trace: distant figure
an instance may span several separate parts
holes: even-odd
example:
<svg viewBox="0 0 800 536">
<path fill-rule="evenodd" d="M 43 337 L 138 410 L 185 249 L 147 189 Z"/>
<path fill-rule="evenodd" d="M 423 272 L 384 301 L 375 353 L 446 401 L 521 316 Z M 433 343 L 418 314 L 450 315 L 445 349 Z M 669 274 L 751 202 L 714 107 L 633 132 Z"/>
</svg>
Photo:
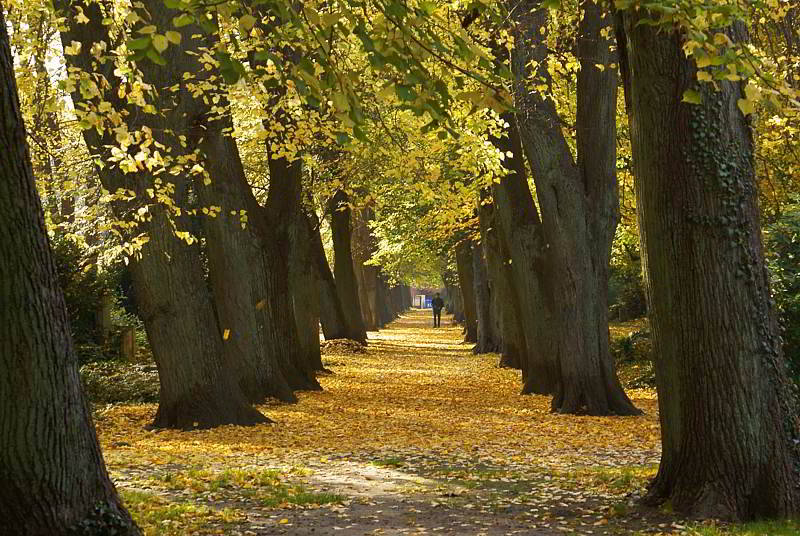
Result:
<svg viewBox="0 0 800 536">
<path fill-rule="evenodd" d="M 433 311 L 434 317 L 434 327 L 440 327 L 441 321 L 441 312 L 444 306 L 444 302 L 439 293 L 436 293 L 434 298 L 431 303 Z"/>
</svg>

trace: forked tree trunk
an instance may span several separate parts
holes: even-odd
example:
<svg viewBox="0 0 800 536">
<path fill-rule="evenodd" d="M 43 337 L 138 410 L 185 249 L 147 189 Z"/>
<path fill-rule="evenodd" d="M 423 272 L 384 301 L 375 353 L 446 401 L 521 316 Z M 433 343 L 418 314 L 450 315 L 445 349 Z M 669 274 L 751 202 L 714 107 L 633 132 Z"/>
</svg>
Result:
<svg viewBox="0 0 800 536">
<path fill-rule="evenodd" d="M 143 246 L 140 257 L 132 262 L 131 272 L 137 298 L 137 305 L 144 322 L 159 372 L 160 388 L 159 406 L 153 426 L 184 429 L 231 424 L 250 424 L 267 421 L 265 417 L 249 406 L 236 382 L 236 369 L 226 362 L 223 347 L 223 333 L 217 322 L 203 271 L 198 248 L 189 246 L 173 234 L 171 220 L 179 229 L 191 227 L 185 216 L 170 215 L 161 203 L 145 205 L 148 188 L 154 186 L 150 174 L 124 174 L 117 167 L 106 166 L 98 171 L 103 186 L 114 193 L 121 187 L 136 192 L 136 199 L 131 202 L 116 202 L 111 206 L 118 218 L 125 219 L 140 208 L 146 208 L 151 218 L 140 223 L 139 229 L 147 234 L 149 241 Z M 114 61 L 97 62 L 91 53 L 94 42 L 110 41 L 99 4 L 80 2 L 70 4 L 60 1 L 55 4 L 67 17 L 67 28 L 60 33 L 64 47 L 76 41 L 82 44 L 79 54 L 67 56 L 67 64 L 86 73 L 99 73 L 115 88 L 125 84 L 114 73 Z M 135 109 L 130 109 L 128 129 L 133 132 L 147 125 L 166 147 L 180 147 L 167 133 L 184 120 L 186 109 L 176 104 L 165 116 L 148 116 Z M 113 132 L 107 129 L 101 136 L 93 129 L 83 133 L 90 152 L 108 158 L 108 148 L 116 145 Z M 119 98 L 116 91 L 104 91 L 101 98 L 85 99 L 79 90 L 71 94 L 76 107 L 95 108 L 103 99 L 120 111 L 128 108 L 127 102 Z M 185 208 L 189 179 L 184 173 L 170 176 L 175 190 L 173 201 L 176 206 Z M 159 67 L 147 61 L 142 66 L 159 88 L 171 85 L 168 74 L 154 70 Z M 75 20 L 78 6 L 89 21 L 81 25 Z M 169 62 L 176 53 L 174 47 L 166 56 Z M 146 125 L 137 122 L 147 118 Z"/>
<path fill-rule="evenodd" d="M 540 237 L 547 247 L 537 269 L 544 310 L 540 316 L 547 326 L 549 348 L 556 360 L 553 410 L 566 413 L 586 413 L 596 415 L 639 413 L 621 387 L 608 346 L 607 285 L 608 259 L 618 216 L 617 186 L 615 168 L 616 73 L 611 69 L 598 69 L 595 64 L 609 65 L 615 59 L 609 42 L 602 34 L 611 27 L 612 18 L 598 5 L 588 0 L 582 3 L 583 15 L 579 26 L 577 46 L 581 67 L 578 77 L 577 141 L 578 161 L 574 161 L 553 101 L 530 83 L 532 65 L 547 65 L 548 51 L 542 31 L 547 27 L 548 11 L 538 0 L 520 0 L 512 5 L 513 30 L 516 45 L 512 53 L 512 65 L 515 76 L 514 92 L 521 143 L 532 169 L 541 216 Z M 552 83 L 545 67 L 534 73 L 538 80 L 548 86 Z"/>
<path fill-rule="evenodd" d="M 82 523 L 95 522 L 104 533 L 137 536 L 139 532 L 122 504 L 106 471 L 87 403 L 84 398 L 66 310 L 48 240 L 41 203 L 37 193 L 20 109 L 4 9 L 0 6 L 0 139 L 0 301 L 0 423 L 0 516 L 3 534 L 39 536 L 64 536 Z"/>
<path fill-rule="evenodd" d="M 649 490 L 648 501 L 658 503 L 669 501 L 680 513 L 743 520 L 796 515 L 798 508 L 797 407 L 789 386 L 764 263 L 753 161 L 753 142 L 749 124 L 736 105 L 743 96 L 742 84 L 718 80 L 715 92 L 710 84 L 697 85 L 695 63 L 683 53 L 684 36 L 669 28 L 656 28 L 639 24 L 639 15 L 628 13 L 626 22 L 630 83 L 630 121 L 641 238 L 653 337 L 663 450 L 659 471 Z M 704 102 L 696 105 L 680 102 L 687 88 L 701 92 Z M 738 27 L 725 32 L 734 42 L 746 39 L 745 30 Z"/>
<path fill-rule="evenodd" d="M 474 273 L 472 263 L 472 243 L 468 240 L 462 240 L 456 247 L 456 259 L 458 274 L 459 286 L 461 293 L 464 317 L 465 342 L 469 342 L 473 343 L 477 342 L 477 310 L 474 289 Z"/>
<path fill-rule="evenodd" d="M 336 286 L 349 331 L 347 338 L 364 343 L 366 342 L 366 331 L 359 300 L 359 291 L 354 269 L 353 262 L 351 239 L 351 210 L 349 206 L 349 197 L 344 191 L 340 190 L 334 194 L 329 203 L 334 251 L 334 270 Z"/>
</svg>

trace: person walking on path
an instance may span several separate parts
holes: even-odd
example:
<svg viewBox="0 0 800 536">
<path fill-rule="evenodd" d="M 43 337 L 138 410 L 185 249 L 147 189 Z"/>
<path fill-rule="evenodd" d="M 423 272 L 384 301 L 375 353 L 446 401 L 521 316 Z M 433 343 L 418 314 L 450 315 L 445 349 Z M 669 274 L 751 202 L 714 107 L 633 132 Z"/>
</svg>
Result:
<svg viewBox="0 0 800 536">
<path fill-rule="evenodd" d="M 444 302 L 439 293 L 436 293 L 434 299 L 432 300 L 432 304 L 434 319 L 434 327 L 440 327 L 441 323 L 441 312 L 444 306 Z"/>
</svg>

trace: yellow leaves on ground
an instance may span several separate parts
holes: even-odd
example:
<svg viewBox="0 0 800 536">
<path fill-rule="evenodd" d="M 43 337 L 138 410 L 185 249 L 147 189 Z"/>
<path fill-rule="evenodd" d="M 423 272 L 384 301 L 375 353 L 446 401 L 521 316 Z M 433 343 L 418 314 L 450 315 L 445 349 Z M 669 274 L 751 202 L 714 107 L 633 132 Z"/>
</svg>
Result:
<svg viewBox="0 0 800 536">
<path fill-rule="evenodd" d="M 384 512 L 400 508 L 406 517 L 386 523 L 431 528 L 458 521 L 466 534 L 480 534 L 489 513 L 512 512 L 502 518 L 509 531 L 550 527 L 563 521 L 558 512 L 568 506 L 584 513 L 569 526 L 583 534 L 598 534 L 597 527 L 607 523 L 610 508 L 653 476 L 660 452 L 655 395 L 646 389 L 629 393 L 646 415 L 637 417 L 587 417 L 551 414 L 549 396 L 519 396 L 520 372 L 497 367 L 498 354 L 476 356 L 462 339 L 460 326 L 433 329 L 429 310 L 408 313 L 380 333 L 371 333 L 367 351 L 334 341 L 324 344 L 324 365 L 335 374 L 320 376 L 323 392 L 300 393 L 297 405 L 271 404 L 259 408 L 276 423 L 251 427 L 224 427 L 186 432 L 144 430 L 154 417 L 155 405 L 117 406 L 96 412 L 95 419 L 109 469 L 137 521 L 147 535 L 224 534 L 232 530 L 288 534 L 298 526 L 337 530 L 338 523 L 365 534 L 368 523 L 356 514 L 367 509 L 370 519 L 380 519 Z"/>
<path fill-rule="evenodd" d="M 520 380 L 518 371 L 497 368 L 498 355 L 474 356 L 461 341 L 460 327 L 421 330 L 430 320 L 418 314 L 374 335 L 365 354 L 337 356 L 325 364 L 335 373 L 320 379 L 325 391 L 299 394 L 300 402 L 294 405 L 269 405 L 261 408 L 276 424 L 248 428 L 230 427 L 188 432 L 143 430 L 155 413 L 154 405 L 119 407 L 104 412 L 97 426 L 109 461 L 163 462 L 165 458 L 186 458 L 229 455 L 233 453 L 268 455 L 276 459 L 410 448 L 435 452 L 467 451 L 499 462 L 511 460 L 550 465 L 617 450 L 655 451 L 660 447 L 655 395 L 647 390 L 630 393 L 636 405 L 645 411 L 645 417 L 588 417 L 550 414 L 548 396 L 519 396 Z M 117 442 L 127 442 L 131 447 L 115 448 Z"/>
</svg>

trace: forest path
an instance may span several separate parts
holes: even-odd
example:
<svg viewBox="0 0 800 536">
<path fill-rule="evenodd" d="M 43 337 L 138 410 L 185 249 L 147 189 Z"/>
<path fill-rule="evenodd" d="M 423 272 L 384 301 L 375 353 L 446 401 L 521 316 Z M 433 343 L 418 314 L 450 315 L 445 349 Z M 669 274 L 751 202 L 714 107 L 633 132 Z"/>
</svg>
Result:
<svg viewBox="0 0 800 536">
<path fill-rule="evenodd" d="M 647 414 L 639 417 L 583 417 L 550 414 L 548 397 L 519 395 L 519 371 L 497 368 L 498 355 L 474 355 L 462 340 L 461 329 L 445 316 L 442 328 L 433 329 L 431 311 L 410 311 L 379 332 L 371 333 L 366 351 L 335 342 L 326 345 L 322 360 L 334 374 L 321 376 L 322 392 L 301 393 L 297 405 L 271 404 L 261 408 L 276 424 L 184 432 L 143 430 L 156 408 L 151 405 L 117 406 L 96 413 L 97 426 L 111 474 L 147 534 L 295 534 L 299 535 L 426 534 L 491 535 L 518 534 L 628 534 L 655 521 L 630 510 L 628 494 L 636 492 L 653 473 L 658 459 L 659 437 L 655 398 L 650 391 L 634 391 L 630 395 Z"/>
</svg>

